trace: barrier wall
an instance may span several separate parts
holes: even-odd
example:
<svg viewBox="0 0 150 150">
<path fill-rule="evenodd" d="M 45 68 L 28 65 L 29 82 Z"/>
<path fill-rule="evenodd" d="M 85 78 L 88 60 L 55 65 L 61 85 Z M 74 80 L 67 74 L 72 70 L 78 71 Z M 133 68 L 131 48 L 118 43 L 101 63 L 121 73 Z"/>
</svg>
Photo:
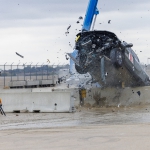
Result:
<svg viewBox="0 0 150 150">
<path fill-rule="evenodd" d="M 85 100 L 85 103 L 90 103 L 92 106 L 95 102 L 96 103 L 102 106 L 129 106 L 145 104 L 150 104 L 150 86 L 145 86 L 141 87 L 137 87 L 133 88 L 129 87 L 123 88 L 97 88 L 89 90 L 87 90 L 87 96 Z"/>
<path fill-rule="evenodd" d="M 74 106 L 75 105 L 76 106 L 80 105 L 80 102 L 79 93 L 78 89 L 72 88 L 64 88 L 57 87 L 53 88 L 44 88 L 22 89 L 10 89 L 0 90 L 0 98 L 2 99 L 3 103 L 3 107 L 5 112 L 18 112 L 16 111 L 25 112 L 71 112 L 75 111 Z M 86 97 L 84 101 L 84 104 L 88 103 L 92 105 L 96 104 L 100 106 L 129 106 L 146 104 L 150 104 L 150 86 L 146 86 L 142 87 L 130 88 L 130 87 L 122 89 L 123 88 L 99 88 L 87 89 Z"/>
<path fill-rule="evenodd" d="M 131 106 L 142 105 L 150 104 L 150 86 L 144 86 L 142 87 L 138 87 L 132 88 L 134 87 L 118 88 L 90 88 L 86 89 L 86 97 L 83 102 L 84 103 L 80 103 L 79 89 L 75 88 L 61 89 L 54 89 L 57 91 L 70 91 L 71 93 L 71 98 L 75 100 L 74 101 L 75 106 L 86 104 L 87 103 L 92 105 L 90 106 L 118 106 Z"/>
<path fill-rule="evenodd" d="M 71 97 L 71 92 L 69 91 L 52 91 L 52 89 L 50 88 L 39 88 L 35 89 L 13 89 L 1 90 L 0 93 L 0 97 L 2 100 L 3 104 L 3 108 L 5 112 L 19 112 L 17 111 L 24 112 L 70 112 L 74 111 L 74 103 L 72 98 Z"/>
</svg>

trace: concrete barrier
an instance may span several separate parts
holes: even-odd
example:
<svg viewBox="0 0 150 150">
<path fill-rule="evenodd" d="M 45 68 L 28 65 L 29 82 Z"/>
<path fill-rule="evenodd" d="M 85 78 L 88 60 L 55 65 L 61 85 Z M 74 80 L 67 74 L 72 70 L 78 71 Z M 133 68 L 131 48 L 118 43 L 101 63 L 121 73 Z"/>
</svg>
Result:
<svg viewBox="0 0 150 150">
<path fill-rule="evenodd" d="M 52 80 L 42 80 L 40 81 L 40 85 L 45 85 L 56 84 L 56 81 L 54 84 L 54 80 L 50 79 Z"/>
<path fill-rule="evenodd" d="M 28 80 L 30 81 L 26 81 L 26 86 L 39 86 L 39 80 L 34 80 L 36 81 Z"/>
<path fill-rule="evenodd" d="M 87 90 L 87 96 L 85 100 L 85 103 L 90 103 L 92 105 L 96 103 L 101 106 L 118 106 L 116 107 L 123 106 L 129 106 L 145 104 L 150 104 L 150 86 L 144 86 L 142 87 L 134 87 L 136 88 L 127 87 L 123 89 L 121 88 L 97 88 L 89 90 Z"/>
<path fill-rule="evenodd" d="M 74 106 L 76 106 L 80 105 L 80 99 L 79 92 L 77 88 L 66 88 L 62 86 L 62 87 L 37 88 L 25 89 L 8 89 L 4 90 L 4 89 L 0 91 L 0 98 L 2 98 L 4 111 L 7 112 L 16 112 L 18 111 L 23 112 L 27 111 L 32 112 L 73 112 L 74 110 Z M 138 87 L 134 88 L 128 87 L 123 89 L 119 88 L 99 88 L 87 89 L 87 93 L 86 94 L 87 96 L 84 101 L 84 104 L 88 103 L 92 105 L 96 104 L 100 106 L 118 106 L 116 107 L 125 106 L 130 106 L 146 104 L 150 104 L 150 86 L 146 86 L 142 87 Z"/>
<path fill-rule="evenodd" d="M 26 85 L 26 81 L 10 81 L 8 85 L 10 86 L 8 87 L 24 87 Z"/>
<path fill-rule="evenodd" d="M 71 92 L 63 91 L 52 91 L 51 88 L 39 88 L 35 89 L 16 89 L 18 90 L 13 89 L 1 90 L 0 93 L 0 98 L 2 99 L 3 103 L 3 108 L 5 112 L 70 112 L 74 111 L 74 105 L 73 98 L 71 98 Z"/>
</svg>

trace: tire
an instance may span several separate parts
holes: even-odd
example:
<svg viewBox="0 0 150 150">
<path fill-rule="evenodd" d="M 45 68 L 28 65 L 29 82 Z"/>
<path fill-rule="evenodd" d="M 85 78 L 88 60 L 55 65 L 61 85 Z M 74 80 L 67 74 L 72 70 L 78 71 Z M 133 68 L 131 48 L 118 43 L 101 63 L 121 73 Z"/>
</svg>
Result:
<svg viewBox="0 0 150 150">
<path fill-rule="evenodd" d="M 75 68 L 78 73 L 81 74 L 86 74 L 88 72 L 87 69 L 84 69 L 79 66 L 75 64 Z"/>
<path fill-rule="evenodd" d="M 112 49 L 110 53 L 110 58 L 112 63 L 117 67 L 121 67 L 123 63 L 123 61 L 122 52 L 117 48 L 113 49 Z"/>
</svg>

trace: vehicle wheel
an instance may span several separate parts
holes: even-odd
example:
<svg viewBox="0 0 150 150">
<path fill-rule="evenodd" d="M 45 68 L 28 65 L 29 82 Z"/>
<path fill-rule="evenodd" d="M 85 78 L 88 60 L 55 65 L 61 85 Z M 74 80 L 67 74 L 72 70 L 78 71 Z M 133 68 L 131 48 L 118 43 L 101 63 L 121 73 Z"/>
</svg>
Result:
<svg viewBox="0 0 150 150">
<path fill-rule="evenodd" d="M 75 68 L 78 73 L 81 74 L 86 74 L 88 72 L 86 68 L 85 69 L 80 67 L 81 66 L 79 66 L 75 64 Z"/>
<path fill-rule="evenodd" d="M 123 63 L 123 60 L 121 51 L 117 48 L 113 49 L 112 49 L 110 53 L 110 58 L 113 64 L 118 67 L 121 67 Z"/>
</svg>

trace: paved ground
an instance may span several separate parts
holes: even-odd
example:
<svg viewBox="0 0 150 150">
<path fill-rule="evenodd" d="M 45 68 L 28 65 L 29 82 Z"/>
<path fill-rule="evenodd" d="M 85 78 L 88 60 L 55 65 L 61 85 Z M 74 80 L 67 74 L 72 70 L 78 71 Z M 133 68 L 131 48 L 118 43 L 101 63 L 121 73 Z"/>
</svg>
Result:
<svg viewBox="0 0 150 150">
<path fill-rule="evenodd" d="M 8 130 L 0 132 L 1 141 L 0 144 L 0 149 L 5 150 L 49 150 L 53 149 L 64 150 L 92 150 L 90 149 L 99 150 L 149 150 L 150 146 L 149 138 L 150 134 L 150 126 L 145 124 L 140 124 L 142 125 L 113 125 L 97 126 L 73 127 L 63 128 L 37 129 L 14 130 Z"/>
<path fill-rule="evenodd" d="M 124 150 L 128 149 L 132 150 L 145 150 L 150 149 L 150 144 L 149 140 L 150 132 L 150 106 L 140 106 L 132 108 L 91 108 L 93 109 L 79 107 L 76 113 L 24 113 L 16 114 L 8 113 L 6 117 L 0 115 L 0 149 L 5 150 L 36 150 L 63 149 L 63 150 L 78 149 L 92 149 L 97 150 L 101 149 Z"/>
</svg>

